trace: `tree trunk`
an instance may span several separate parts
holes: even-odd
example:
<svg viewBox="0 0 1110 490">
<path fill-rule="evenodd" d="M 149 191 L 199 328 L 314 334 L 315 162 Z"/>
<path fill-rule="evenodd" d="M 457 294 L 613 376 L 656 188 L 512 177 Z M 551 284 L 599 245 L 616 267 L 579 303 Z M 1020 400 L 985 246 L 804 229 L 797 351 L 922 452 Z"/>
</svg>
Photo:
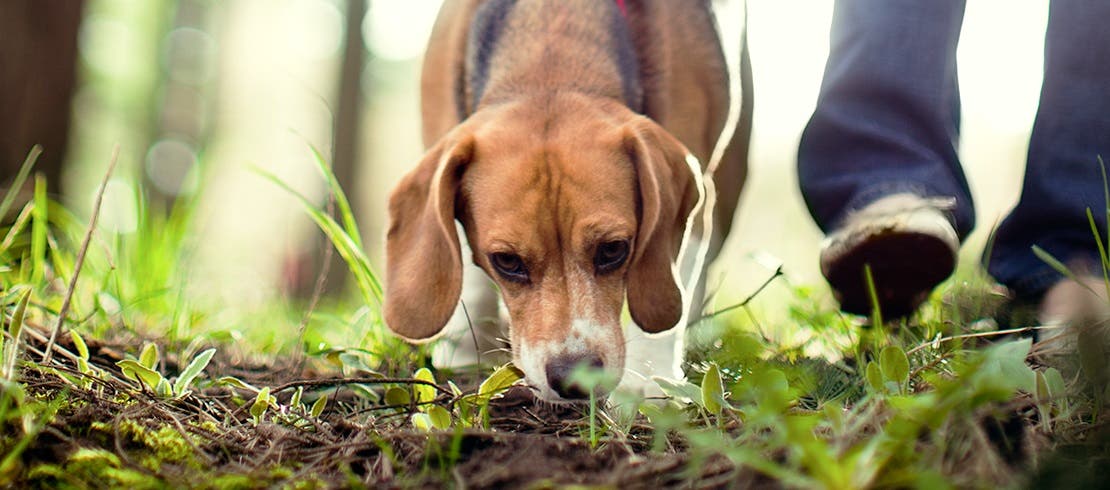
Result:
<svg viewBox="0 0 1110 490">
<path fill-rule="evenodd" d="M 361 24 L 367 12 L 367 0 L 347 0 L 345 37 L 337 91 L 338 95 L 334 111 L 333 134 L 332 169 L 344 191 L 352 201 L 352 209 L 357 222 L 361 223 L 357 193 L 351 192 L 357 181 L 357 171 L 361 138 L 362 98 L 362 76 L 366 63 Z M 309 260 L 311 273 L 299 275 L 300 279 L 292 288 L 297 297 L 308 298 L 314 293 L 317 278 L 326 267 L 327 277 L 323 292 L 329 294 L 341 292 L 349 281 L 350 274 L 347 265 L 338 254 L 333 252 L 325 266 L 325 247 L 332 247 L 325 237 L 318 233 L 313 243 L 320 244 L 311 251 L 312 255 Z"/>
<path fill-rule="evenodd" d="M 60 194 L 62 190 L 62 168 L 70 126 L 71 101 L 76 81 L 76 61 L 78 33 L 84 0 L 0 0 L 0 179 L 5 187 L 16 174 L 33 144 L 41 144 L 44 150 L 36 165 L 37 171 L 45 175 L 52 193 Z"/>
</svg>

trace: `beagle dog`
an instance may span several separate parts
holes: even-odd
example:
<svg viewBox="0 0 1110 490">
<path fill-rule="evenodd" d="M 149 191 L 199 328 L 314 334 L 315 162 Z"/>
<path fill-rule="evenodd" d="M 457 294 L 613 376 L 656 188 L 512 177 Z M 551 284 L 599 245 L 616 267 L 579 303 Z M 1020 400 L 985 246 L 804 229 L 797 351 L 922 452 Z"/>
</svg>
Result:
<svg viewBox="0 0 1110 490">
<path fill-rule="evenodd" d="M 570 380 L 573 369 L 580 364 L 602 369 L 634 389 L 650 389 L 652 376 L 681 377 L 682 334 L 687 318 L 700 312 L 702 288 L 683 284 L 679 254 L 694 249 L 715 256 L 730 225 L 745 176 L 750 129 L 750 94 L 744 89 L 742 109 L 730 118 L 730 77 L 708 0 L 446 0 L 438 14 L 425 57 L 422 82 L 424 157 L 399 183 L 390 196 L 386 251 L 387 273 L 384 319 L 396 334 L 415 342 L 434 339 L 452 319 L 464 291 L 464 252 L 495 283 L 506 311 L 513 360 L 542 399 L 557 402 L 586 398 L 587 393 Z M 699 214 L 711 187 L 718 189 L 711 215 Z M 722 154 L 710 180 L 702 178 L 715 149 Z M 686 274 L 700 276 L 705 263 L 686 259 Z M 624 301 L 636 327 L 621 328 Z M 750 78 L 745 49 L 741 49 L 742 78 Z"/>
</svg>

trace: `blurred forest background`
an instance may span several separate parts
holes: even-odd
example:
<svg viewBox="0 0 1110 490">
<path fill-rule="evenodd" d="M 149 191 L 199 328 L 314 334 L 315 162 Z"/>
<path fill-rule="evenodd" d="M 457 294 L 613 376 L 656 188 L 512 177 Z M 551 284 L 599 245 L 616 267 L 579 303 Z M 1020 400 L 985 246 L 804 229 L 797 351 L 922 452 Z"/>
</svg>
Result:
<svg viewBox="0 0 1110 490">
<path fill-rule="evenodd" d="M 49 176 L 52 193 L 81 217 L 87 217 L 114 144 L 122 145 L 119 165 L 109 187 L 100 226 L 120 233 L 134 233 L 138 199 L 146 199 L 155 212 L 167 212 L 175 202 L 193 208 L 195 252 L 190 256 L 191 286 L 221 303 L 249 308 L 283 297 L 303 297 L 313 284 L 321 255 L 321 239 L 295 200 L 251 169 L 264 168 L 323 203 L 325 189 L 312 166 L 310 144 L 332 161 L 357 210 L 371 259 L 381 264 L 385 201 L 394 182 L 422 155 L 418 111 L 420 58 L 440 0 L 3 0 L 0 5 L 0 145 L 4 180 L 9 182 L 33 143 L 44 146 L 38 169 Z M 797 189 L 793 166 L 798 137 L 814 104 L 827 50 L 832 0 L 748 0 L 749 33 L 755 80 L 755 124 L 751 171 L 734 231 L 710 281 L 721 288 L 717 304 L 730 305 L 751 292 L 781 263 L 790 284 L 821 284 L 815 260 L 820 234 L 808 217 Z M 959 62 L 964 115 L 961 153 L 979 206 L 980 226 L 963 254 L 976 260 L 991 226 L 1016 202 L 1040 81 L 1047 1 L 977 0 L 968 4 Z M 735 0 L 718 2 L 726 46 L 734 49 L 743 5 Z M 755 305 L 756 311 L 771 318 L 781 316 L 792 288 L 773 287 Z"/>
</svg>

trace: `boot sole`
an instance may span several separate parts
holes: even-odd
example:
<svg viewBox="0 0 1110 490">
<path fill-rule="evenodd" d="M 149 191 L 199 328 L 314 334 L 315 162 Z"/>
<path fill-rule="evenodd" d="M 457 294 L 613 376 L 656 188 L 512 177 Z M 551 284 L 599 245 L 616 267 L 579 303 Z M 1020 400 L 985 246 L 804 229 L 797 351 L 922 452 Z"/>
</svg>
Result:
<svg viewBox="0 0 1110 490">
<path fill-rule="evenodd" d="M 935 286 L 950 276 L 956 266 L 956 255 L 945 241 L 933 235 L 922 233 L 889 231 L 869 237 L 853 247 L 828 265 L 826 278 L 836 294 L 842 310 L 848 313 L 863 315 L 872 314 L 872 303 L 865 273 L 865 265 L 869 265 L 881 313 L 888 318 L 900 318 L 912 314 Z"/>
</svg>

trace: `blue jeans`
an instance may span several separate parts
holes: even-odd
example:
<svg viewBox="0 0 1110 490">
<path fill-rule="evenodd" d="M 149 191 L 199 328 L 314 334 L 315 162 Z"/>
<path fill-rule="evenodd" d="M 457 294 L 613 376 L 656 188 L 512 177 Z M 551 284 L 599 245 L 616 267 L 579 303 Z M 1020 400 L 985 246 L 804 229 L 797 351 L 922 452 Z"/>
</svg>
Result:
<svg viewBox="0 0 1110 490">
<path fill-rule="evenodd" d="M 955 53 L 965 9 L 963 0 L 837 0 L 831 29 L 831 47 L 817 106 L 803 134 L 798 155 L 799 182 L 809 210 L 820 227 L 827 232 L 836 228 L 848 213 L 890 193 L 911 192 L 924 196 L 954 196 L 953 224 L 962 240 L 974 228 L 974 205 L 956 152 L 960 114 Z M 1102 174 L 1097 158 L 1110 159 L 1110 0 L 1052 0 L 1045 42 L 1045 72 L 1038 110 L 1030 141 L 1021 200 L 996 230 L 992 248 L 983 255 L 989 273 L 1021 297 L 1037 297 L 1062 276 L 1033 254 L 1031 247 L 1036 244 L 1062 261 L 1097 261 L 1097 247 L 1085 212 L 1090 207 L 1105 237 L 1106 227 Z"/>
</svg>

